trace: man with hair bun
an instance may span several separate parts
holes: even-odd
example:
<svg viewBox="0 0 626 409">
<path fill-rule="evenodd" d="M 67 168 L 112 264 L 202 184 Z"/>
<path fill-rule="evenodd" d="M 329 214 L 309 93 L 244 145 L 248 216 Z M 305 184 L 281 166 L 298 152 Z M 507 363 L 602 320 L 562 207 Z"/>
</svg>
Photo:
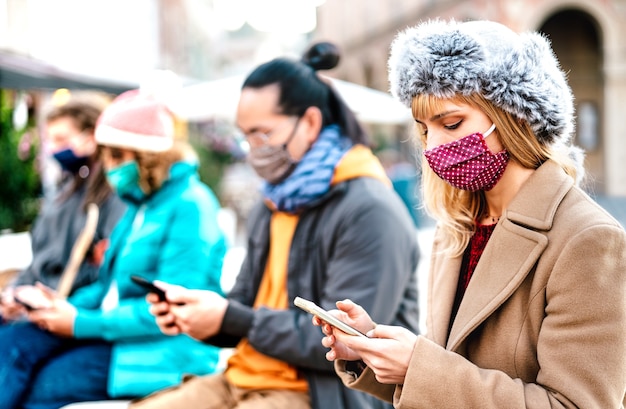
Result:
<svg viewBox="0 0 626 409">
<path fill-rule="evenodd" d="M 226 298 L 209 291 L 193 291 L 178 287 L 167 287 L 168 304 L 151 297 L 152 310 L 162 331 L 172 335 L 182 333 L 218 346 L 235 348 L 223 374 L 193 378 L 176 388 L 163 391 L 131 404 L 132 409 L 185 409 L 204 408 L 373 409 L 390 406 L 366 394 L 346 388 L 335 374 L 331 363 L 324 359 L 325 349 L 321 346 L 322 332 L 312 324 L 309 314 L 292 304 L 297 295 L 328 309 L 334 308 L 337 301 L 349 298 L 365 305 L 377 322 L 400 325 L 414 332 L 418 330 L 416 271 L 419 255 L 413 223 L 403 203 L 393 190 L 383 168 L 370 149 L 365 131 L 333 88 L 317 74 L 317 70 L 334 68 L 339 59 L 338 50 L 332 43 L 318 43 L 309 49 L 301 61 L 278 58 L 257 67 L 244 81 L 237 112 L 237 123 L 250 145 L 248 161 L 265 182 L 262 188 L 262 199 L 249 215 L 247 256 L 232 290 Z"/>
</svg>

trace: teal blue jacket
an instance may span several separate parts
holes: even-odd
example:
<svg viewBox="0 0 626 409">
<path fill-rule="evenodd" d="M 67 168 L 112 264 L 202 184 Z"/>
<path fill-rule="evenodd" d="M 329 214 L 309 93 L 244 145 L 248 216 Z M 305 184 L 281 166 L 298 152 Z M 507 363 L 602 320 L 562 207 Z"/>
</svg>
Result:
<svg viewBox="0 0 626 409">
<path fill-rule="evenodd" d="M 100 338 L 113 344 L 108 385 L 110 397 L 124 397 L 143 396 L 160 389 L 180 383 L 183 374 L 191 373 L 200 375 L 214 372 L 219 358 L 219 349 L 196 341 L 185 335 L 170 337 L 160 332 L 145 300 L 146 290 L 130 281 L 132 274 L 198 289 L 209 289 L 221 293 L 220 282 L 223 258 L 226 250 L 225 238 L 217 223 L 218 202 L 214 194 L 197 178 L 197 163 L 179 162 L 171 166 L 170 177 L 158 191 L 141 203 L 128 203 L 128 209 L 111 234 L 110 243 L 97 281 L 79 290 L 68 300 L 79 309 L 74 325 L 75 338 Z M 118 303 L 110 309 L 100 307 L 114 281 L 118 291 Z"/>
</svg>

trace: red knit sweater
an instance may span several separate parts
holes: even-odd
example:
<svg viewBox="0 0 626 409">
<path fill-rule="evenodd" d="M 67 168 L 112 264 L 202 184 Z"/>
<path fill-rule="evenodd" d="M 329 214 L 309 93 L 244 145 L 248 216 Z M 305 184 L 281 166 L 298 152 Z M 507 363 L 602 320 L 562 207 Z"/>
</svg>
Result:
<svg viewBox="0 0 626 409">
<path fill-rule="evenodd" d="M 496 224 L 488 225 L 482 225 L 478 224 L 476 230 L 469 243 L 464 253 L 456 294 L 449 327 L 451 328 L 453 322 L 465 292 L 480 258 L 494 229 L 495 229 Z"/>
</svg>

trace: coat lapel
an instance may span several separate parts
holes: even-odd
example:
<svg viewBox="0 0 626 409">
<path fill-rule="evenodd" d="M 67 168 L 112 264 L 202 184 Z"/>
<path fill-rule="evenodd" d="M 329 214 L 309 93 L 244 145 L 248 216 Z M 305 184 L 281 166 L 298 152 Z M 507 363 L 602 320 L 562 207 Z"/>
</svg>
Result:
<svg viewBox="0 0 626 409">
<path fill-rule="evenodd" d="M 560 168 L 556 163 L 548 161 L 537 170 L 522 187 L 505 212 L 488 243 L 475 270 L 460 306 L 448 339 L 447 348 L 454 351 L 465 338 L 483 322 L 514 293 L 534 266 L 548 244 L 548 240 L 544 233 L 551 228 L 555 212 L 566 193 L 571 189 L 573 182 Z M 459 260 L 457 271 L 460 266 Z"/>
<path fill-rule="evenodd" d="M 547 239 L 544 235 L 518 226 L 505 219 L 495 229 L 476 268 L 466 291 L 450 333 L 448 344 L 448 349 L 453 350 L 475 329 L 513 294 L 531 270 L 547 245 Z"/>
</svg>

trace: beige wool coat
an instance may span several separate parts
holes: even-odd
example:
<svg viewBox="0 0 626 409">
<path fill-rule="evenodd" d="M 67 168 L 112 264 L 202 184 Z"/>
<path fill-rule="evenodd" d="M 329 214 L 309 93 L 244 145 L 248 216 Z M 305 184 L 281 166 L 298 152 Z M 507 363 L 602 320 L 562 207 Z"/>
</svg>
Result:
<svg viewBox="0 0 626 409">
<path fill-rule="evenodd" d="M 617 222 L 578 188 L 554 162 L 548 161 L 540 167 L 522 187 L 497 225 L 475 270 L 448 336 L 449 323 L 458 280 L 462 257 L 448 258 L 441 255 L 442 245 L 441 232 L 435 233 L 428 290 L 427 335 L 417 337 L 404 385 L 382 385 L 376 381 L 371 370 L 366 369 L 358 379 L 345 370 L 345 362 L 337 361 L 335 367 L 345 384 L 393 402 L 396 408 L 496 408 L 500 409 L 531 408 L 562 408 L 607 409 L 623 407 L 626 390 L 626 233 Z"/>
</svg>

